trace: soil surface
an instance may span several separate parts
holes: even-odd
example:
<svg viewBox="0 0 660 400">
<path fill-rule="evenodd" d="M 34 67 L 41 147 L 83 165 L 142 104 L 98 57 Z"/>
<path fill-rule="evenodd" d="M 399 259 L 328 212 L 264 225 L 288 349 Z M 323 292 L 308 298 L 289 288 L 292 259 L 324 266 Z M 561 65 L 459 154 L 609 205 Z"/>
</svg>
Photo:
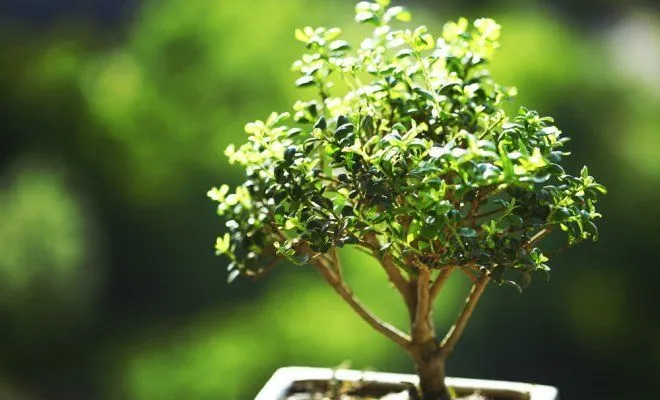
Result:
<svg viewBox="0 0 660 400">
<path fill-rule="evenodd" d="M 388 394 L 383 397 L 374 397 L 366 396 L 368 397 L 360 396 L 359 397 L 348 395 L 341 395 L 338 397 L 330 397 L 327 395 L 319 393 L 315 394 L 307 393 L 300 393 L 289 396 L 286 400 L 412 400 L 408 394 L 408 392 L 402 392 L 400 393 L 396 393 Z M 491 400 L 490 398 L 475 394 L 471 396 L 459 398 L 455 400 Z"/>
<path fill-rule="evenodd" d="M 411 384 L 408 390 L 406 384 L 398 383 L 368 382 L 346 382 L 334 381 L 299 381 L 294 384 L 285 400 L 418 400 L 410 395 L 410 390 L 415 390 Z M 464 394 L 454 400 L 507 400 L 502 398 L 493 399 L 476 393 L 468 396 Z"/>
<path fill-rule="evenodd" d="M 300 393 L 288 396 L 286 400 L 412 400 L 407 391 L 388 394 L 380 397 L 364 396 L 357 396 L 341 394 L 337 396 L 332 396 L 327 394 L 319 393 L 314 394 L 312 393 Z M 456 400 L 493 400 L 491 399 L 477 394 L 466 397 L 457 398 Z"/>
</svg>

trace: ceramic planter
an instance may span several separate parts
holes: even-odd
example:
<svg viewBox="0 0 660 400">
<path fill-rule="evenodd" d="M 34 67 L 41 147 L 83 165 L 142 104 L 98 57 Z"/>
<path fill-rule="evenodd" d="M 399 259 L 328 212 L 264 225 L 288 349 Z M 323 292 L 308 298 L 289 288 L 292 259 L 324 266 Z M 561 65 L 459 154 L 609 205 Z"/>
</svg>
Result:
<svg viewBox="0 0 660 400">
<path fill-rule="evenodd" d="M 276 371 L 254 400 L 283 400 L 288 395 L 303 392 L 309 387 L 321 388 L 328 386 L 331 381 L 349 382 L 356 383 L 358 388 L 380 395 L 405 391 L 411 384 L 416 385 L 419 379 L 416 375 L 358 371 L 354 370 L 336 370 L 324 368 L 296 367 L 286 367 Z M 534 384 L 500 381 L 458 378 L 447 378 L 446 382 L 448 386 L 454 389 L 459 396 L 467 396 L 476 392 L 495 400 L 558 400 L 558 390 L 553 387 Z"/>
</svg>

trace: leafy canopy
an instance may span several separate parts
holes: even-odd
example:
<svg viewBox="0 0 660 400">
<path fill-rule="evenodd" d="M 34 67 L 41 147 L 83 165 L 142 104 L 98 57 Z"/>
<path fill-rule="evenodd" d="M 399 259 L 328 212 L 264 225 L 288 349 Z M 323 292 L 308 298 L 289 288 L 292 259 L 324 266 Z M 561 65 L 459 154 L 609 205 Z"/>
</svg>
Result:
<svg viewBox="0 0 660 400">
<path fill-rule="evenodd" d="M 478 19 L 471 24 L 465 19 L 445 24 L 441 36 L 433 36 L 426 27 L 398 28 L 410 20 L 410 13 L 401 7 L 389 7 L 389 0 L 357 3 L 356 21 L 374 28 L 355 50 L 341 38 L 340 28 L 296 29 L 295 36 L 307 50 L 292 66 L 300 75 L 295 85 L 316 91 L 316 98 L 296 102 L 290 112 L 272 113 L 266 120 L 247 123 L 248 143 L 225 150 L 231 162 L 244 166 L 247 179 L 231 193 L 227 184 L 209 191 L 208 196 L 219 203 L 217 212 L 226 219 L 227 232 L 217 240 L 216 251 L 230 257 L 230 281 L 239 274 L 256 275 L 283 258 L 302 264 L 332 248 L 353 245 L 379 256 L 390 255 L 398 267 L 412 272 L 420 265 L 435 269 L 453 265 L 491 276 L 496 282 L 520 285 L 503 277 L 507 270 L 520 271 L 521 286 L 530 282 L 529 271 L 550 271 L 546 263 L 553 252 L 544 253 L 539 242 L 555 228 L 567 233 L 569 246 L 586 239 L 597 239 L 595 202 L 606 189 L 592 178 L 585 166 L 577 177 L 566 173 L 560 162 L 569 154 L 561 149 L 567 140 L 549 118 L 522 107 L 515 116 L 507 114 L 502 104 L 513 97 L 517 90 L 496 84 L 486 68 L 498 45 L 500 26 L 492 19 Z"/>
</svg>

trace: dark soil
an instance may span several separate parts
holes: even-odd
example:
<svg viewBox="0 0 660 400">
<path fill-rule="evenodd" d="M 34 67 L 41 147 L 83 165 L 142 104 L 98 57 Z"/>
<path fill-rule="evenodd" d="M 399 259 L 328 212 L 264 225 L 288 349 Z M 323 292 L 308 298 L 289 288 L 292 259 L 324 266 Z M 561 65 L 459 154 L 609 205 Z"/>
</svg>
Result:
<svg viewBox="0 0 660 400">
<path fill-rule="evenodd" d="M 364 382 L 315 381 L 307 381 L 303 382 L 297 382 L 292 388 L 286 400 L 415 400 L 415 398 L 410 396 L 409 391 L 404 384 L 395 384 Z M 455 400 L 497 400 L 482 396 L 478 394 L 474 394 L 469 396 L 464 396 Z"/>
<path fill-rule="evenodd" d="M 287 400 L 378 400 L 412 400 L 406 391 L 399 393 L 388 394 L 383 397 L 359 396 L 358 397 L 350 395 L 339 395 L 339 397 L 332 397 L 326 394 L 318 393 L 317 394 L 303 393 L 295 394 L 287 397 Z M 466 397 L 462 397 L 456 400 L 493 400 L 479 395 L 473 395 Z"/>
</svg>

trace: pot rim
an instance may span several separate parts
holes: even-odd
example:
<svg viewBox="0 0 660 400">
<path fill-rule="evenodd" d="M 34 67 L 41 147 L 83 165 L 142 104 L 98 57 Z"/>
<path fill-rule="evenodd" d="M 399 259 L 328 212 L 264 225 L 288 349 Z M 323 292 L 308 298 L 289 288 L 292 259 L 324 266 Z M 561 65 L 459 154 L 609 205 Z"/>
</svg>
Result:
<svg viewBox="0 0 660 400">
<path fill-rule="evenodd" d="M 293 383 L 298 381 L 319 380 L 328 380 L 335 379 L 348 382 L 358 382 L 362 381 L 377 382 L 392 384 L 406 383 L 419 384 L 419 379 L 417 375 L 340 369 L 292 366 L 280 368 L 276 371 L 257 395 L 255 400 L 282 400 Z M 528 383 L 504 381 L 465 378 L 447 377 L 445 382 L 448 386 L 458 390 L 465 389 L 479 389 L 485 391 L 503 391 L 523 393 L 528 393 L 530 400 L 558 400 L 558 390 L 551 386 Z"/>
</svg>

